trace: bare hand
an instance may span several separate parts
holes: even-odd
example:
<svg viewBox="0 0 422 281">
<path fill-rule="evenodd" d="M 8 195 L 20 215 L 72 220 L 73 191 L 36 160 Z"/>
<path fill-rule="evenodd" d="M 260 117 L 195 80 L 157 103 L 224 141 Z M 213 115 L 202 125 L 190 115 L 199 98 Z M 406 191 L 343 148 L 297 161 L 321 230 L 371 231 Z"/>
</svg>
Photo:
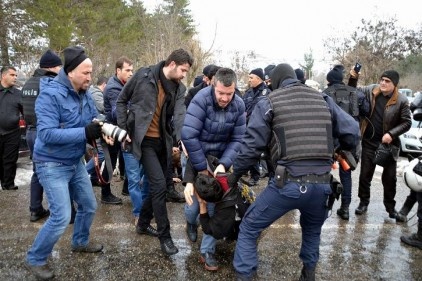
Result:
<svg viewBox="0 0 422 281">
<path fill-rule="evenodd" d="M 224 165 L 220 164 L 216 167 L 216 168 L 214 172 L 214 176 L 218 175 L 216 174 L 219 173 L 226 173 L 226 171 Z"/>
<path fill-rule="evenodd" d="M 113 146 L 114 144 L 114 138 L 110 136 L 106 136 L 105 134 L 102 134 L 103 138 L 106 142 L 107 144 Z"/>
<path fill-rule="evenodd" d="M 193 204 L 193 200 L 192 197 L 194 194 L 194 190 L 193 183 L 187 183 L 185 188 L 184 191 L 185 198 L 186 202 L 189 206 Z"/>
<path fill-rule="evenodd" d="M 390 144 L 392 142 L 392 138 L 390 134 L 388 133 L 387 133 L 383 135 L 382 139 L 382 143 L 385 143 Z"/>
</svg>

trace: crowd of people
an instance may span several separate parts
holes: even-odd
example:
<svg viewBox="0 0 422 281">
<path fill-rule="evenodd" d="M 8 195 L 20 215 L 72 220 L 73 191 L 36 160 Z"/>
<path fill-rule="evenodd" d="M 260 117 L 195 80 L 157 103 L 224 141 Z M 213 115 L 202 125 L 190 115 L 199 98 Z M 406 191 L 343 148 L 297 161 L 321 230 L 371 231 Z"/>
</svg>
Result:
<svg viewBox="0 0 422 281">
<path fill-rule="evenodd" d="M 164 60 L 134 72 L 132 60 L 124 56 L 117 60 L 112 78 L 101 77 L 92 85 L 92 63 L 82 47 L 72 46 L 63 50 L 64 62 L 51 50 L 46 51 L 40 59 L 38 68 L 20 91 L 15 86 L 17 69 L 10 66 L 1 68 L 0 105 L 0 179 L 3 190 L 17 190 L 14 182 L 20 134 L 19 121 L 24 118 L 27 128 L 27 139 L 33 163 L 33 173 L 30 185 L 30 222 L 47 218 L 27 253 L 26 266 L 38 279 L 47 280 L 54 277 L 54 271 L 48 266 L 47 259 L 68 225 L 73 224 L 71 247 L 73 252 L 96 253 L 103 251 L 103 244 L 90 240 L 90 229 L 98 206 L 92 185 L 101 185 L 101 204 L 122 204 L 122 199 L 111 193 L 111 174 L 118 162 L 123 183 L 122 194 L 130 196 L 135 229 L 138 234 L 157 237 L 163 253 L 170 256 L 179 253 L 171 235 L 171 223 L 168 218 L 166 201 L 185 203 L 186 231 L 188 240 L 196 242 L 200 223 L 204 232 L 199 251 L 206 270 L 218 271 L 218 262 L 215 257 L 216 240 L 230 235 L 235 220 L 240 222 L 233 237 L 237 239 L 233 262 L 237 280 L 252 280 L 258 268 L 257 242 L 261 232 L 292 209 L 299 209 L 302 232 L 302 244 L 299 255 L 303 263 L 300 280 L 315 280 L 315 269 L 318 261 L 321 229 L 331 207 L 328 199 L 334 193 L 332 169 L 334 161 L 352 161 L 355 165 L 338 167 L 343 188 L 338 216 L 349 221 L 349 207 L 352 196 L 352 171 L 360 160 L 359 188 L 358 194 L 360 202 L 354 213 L 359 216 L 369 211 L 371 181 L 376 167 L 373 160 L 380 144 L 399 146 L 399 136 L 410 129 L 411 113 L 407 99 L 398 93 L 399 75 L 395 70 L 383 71 L 378 84 L 358 88 L 359 71 L 350 70 L 347 85 L 344 66 L 338 65 L 327 73 L 328 87 L 321 92 L 307 86 L 304 72 L 284 63 L 250 70 L 249 89 L 243 94 L 236 87 L 237 77 L 233 69 L 212 65 L 204 66 L 202 78 L 190 90 L 182 83 L 195 59 L 184 49 L 176 49 Z M 411 207 L 418 199 L 418 233 L 401 238 L 404 243 L 422 249 L 422 194 L 411 194 L 400 211 L 396 210 L 396 184 L 397 152 L 383 168 L 384 205 L 389 217 L 403 223 Z M 232 203 L 230 211 L 221 212 L 221 202 L 235 201 L 240 195 L 239 185 L 256 186 L 263 176 L 268 176 L 266 187 L 241 217 Z M 119 139 L 103 130 L 104 121 L 124 134 Z M 180 175 L 175 176 L 174 155 L 180 156 Z M 183 195 L 174 188 L 179 176 L 185 187 Z M 94 156 L 86 161 L 85 156 L 88 146 L 95 147 Z M 48 202 L 48 209 L 42 205 L 44 193 Z M 199 191 L 199 178 L 207 189 Z M 150 223 L 154 217 L 157 227 Z"/>
</svg>

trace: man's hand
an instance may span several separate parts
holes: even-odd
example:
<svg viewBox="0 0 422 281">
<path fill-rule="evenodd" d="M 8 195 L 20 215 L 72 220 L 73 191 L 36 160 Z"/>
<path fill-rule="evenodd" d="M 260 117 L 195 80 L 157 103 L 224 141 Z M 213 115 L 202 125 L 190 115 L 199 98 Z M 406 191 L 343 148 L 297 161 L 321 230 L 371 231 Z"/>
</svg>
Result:
<svg viewBox="0 0 422 281">
<path fill-rule="evenodd" d="M 385 143 L 390 144 L 392 142 L 392 138 L 390 134 L 388 133 L 387 133 L 383 135 L 382 139 L 382 143 Z"/>
<path fill-rule="evenodd" d="M 222 174 L 226 173 L 225 167 L 221 164 L 219 164 L 216 168 L 214 172 L 214 177 L 218 176 L 217 175 L 217 173 L 224 173 Z"/>
<path fill-rule="evenodd" d="M 194 190 L 193 183 L 187 183 L 185 188 L 184 191 L 185 198 L 186 202 L 189 206 L 193 204 L 193 200 L 192 197 L 194 194 Z"/>
<path fill-rule="evenodd" d="M 101 127 L 100 123 L 96 122 L 92 122 L 85 126 L 85 134 L 87 141 L 91 141 L 101 137 L 102 133 L 101 131 Z"/>
<path fill-rule="evenodd" d="M 106 134 L 102 134 L 103 139 L 105 140 L 108 145 L 112 146 L 114 145 L 114 141 L 115 141 L 113 137 L 105 135 Z"/>
</svg>

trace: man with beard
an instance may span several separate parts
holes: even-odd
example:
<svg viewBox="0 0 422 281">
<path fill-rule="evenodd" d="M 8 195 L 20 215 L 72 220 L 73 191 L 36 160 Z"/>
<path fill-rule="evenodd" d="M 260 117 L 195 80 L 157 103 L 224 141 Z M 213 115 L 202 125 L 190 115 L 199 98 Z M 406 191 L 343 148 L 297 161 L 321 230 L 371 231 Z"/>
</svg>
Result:
<svg viewBox="0 0 422 281">
<path fill-rule="evenodd" d="M 49 203 L 50 215 L 46 222 L 39 231 L 27 254 L 26 261 L 26 266 L 38 279 L 47 280 L 54 277 L 54 272 L 48 267 L 47 260 L 52 252 L 53 248 L 65 231 L 71 219 L 71 196 L 78 206 L 74 224 L 71 246 L 73 252 L 94 253 L 101 252 L 104 246 L 89 241 L 90 228 L 94 218 L 97 206 L 96 199 L 82 157 L 85 153 L 87 141 L 91 141 L 101 137 L 101 124 L 92 120 L 98 115 L 91 95 L 87 90 L 91 81 L 92 63 L 81 46 L 67 47 L 64 51 L 64 67 L 55 78 L 43 79 L 40 86 L 41 91 L 36 101 L 35 109 L 37 120 L 37 136 L 34 147 L 33 158 L 40 183 L 43 187 Z"/>
<path fill-rule="evenodd" d="M 124 150 L 132 152 L 136 159 L 140 160 L 143 166 L 150 185 L 150 193 L 144 201 L 138 222 L 137 233 L 158 236 L 161 246 L 161 250 L 168 255 L 176 254 L 178 250 L 171 237 L 166 204 L 167 180 L 173 180 L 167 176 L 168 170 L 168 162 L 171 158 L 173 143 L 173 130 L 177 140 L 180 140 L 180 131 L 185 113 L 184 96 L 186 89 L 182 82 L 193 63 L 193 59 L 189 53 L 181 48 L 172 52 L 167 59 L 155 65 L 141 68 L 135 74 L 126 84 L 117 100 L 117 121 L 120 127 L 126 130 L 129 136 L 124 144 Z M 157 225 L 157 231 L 150 224 L 154 215 Z"/>
</svg>

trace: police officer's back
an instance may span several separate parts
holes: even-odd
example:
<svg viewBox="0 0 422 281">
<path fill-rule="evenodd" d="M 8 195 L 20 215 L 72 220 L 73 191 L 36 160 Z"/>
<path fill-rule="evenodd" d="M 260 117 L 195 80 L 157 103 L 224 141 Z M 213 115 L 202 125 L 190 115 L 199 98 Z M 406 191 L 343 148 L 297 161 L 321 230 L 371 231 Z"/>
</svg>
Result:
<svg viewBox="0 0 422 281">
<path fill-rule="evenodd" d="M 330 174 L 334 147 L 333 139 L 338 137 L 342 150 L 354 150 L 359 140 L 359 130 L 357 122 L 334 103 L 328 96 L 302 84 L 297 78 L 293 68 L 287 64 L 278 64 L 271 73 L 271 79 L 274 91 L 257 103 L 249 121 L 246 133 L 238 156 L 234 163 L 234 172 L 229 178 L 229 183 L 232 187 L 245 171 L 250 163 L 259 157 L 260 153 L 269 145 L 271 158 L 276 167 L 275 175 L 250 208 L 242 221 L 234 259 L 234 266 L 241 280 L 250 280 L 257 268 L 257 239 L 262 231 L 290 210 L 297 209 L 301 212 L 300 220 L 303 234 L 300 255 L 303 265 L 301 280 L 314 280 L 316 264 L 318 260 L 321 228 L 328 214 L 326 203 L 331 190 L 330 183 Z"/>
</svg>

